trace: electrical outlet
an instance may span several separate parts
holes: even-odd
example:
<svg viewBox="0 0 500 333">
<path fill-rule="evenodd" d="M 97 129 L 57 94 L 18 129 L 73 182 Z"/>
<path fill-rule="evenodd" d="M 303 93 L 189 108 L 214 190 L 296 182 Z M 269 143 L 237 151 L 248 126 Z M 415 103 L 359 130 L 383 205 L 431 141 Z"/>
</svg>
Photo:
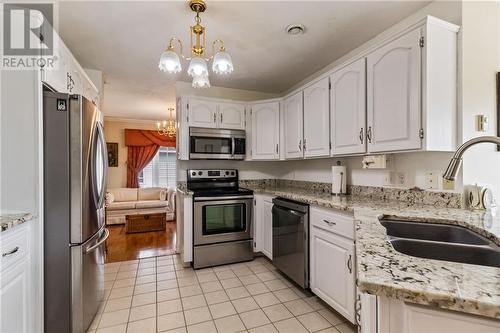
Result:
<svg viewBox="0 0 500 333">
<path fill-rule="evenodd" d="M 426 189 L 438 189 L 439 185 L 438 174 L 437 172 L 431 172 L 433 171 L 429 172 L 426 172 L 425 175 L 425 185 L 424 185 Z"/>
<path fill-rule="evenodd" d="M 406 173 L 400 172 L 398 173 L 397 174 L 397 184 L 400 185 L 405 185 L 407 183 L 408 175 Z"/>
</svg>

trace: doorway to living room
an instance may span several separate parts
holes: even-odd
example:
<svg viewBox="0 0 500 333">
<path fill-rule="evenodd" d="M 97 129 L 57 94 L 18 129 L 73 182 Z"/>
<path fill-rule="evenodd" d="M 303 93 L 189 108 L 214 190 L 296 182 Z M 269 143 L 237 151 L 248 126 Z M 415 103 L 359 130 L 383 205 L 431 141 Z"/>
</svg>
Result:
<svg viewBox="0 0 500 333">
<path fill-rule="evenodd" d="M 109 165 L 107 194 L 106 201 L 106 222 L 110 235 L 107 241 L 107 255 L 106 262 L 125 261 L 175 254 L 176 244 L 175 197 L 176 189 L 176 158 L 175 137 L 169 138 L 159 135 L 158 131 L 152 130 L 152 124 L 138 123 L 132 124 L 128 121 L 107 120 L 105 124 L 106 141 L 117 145 L 117 156 L 109 156 L 109 161 L 115 161 L 115 166 Z"/>
</svg>

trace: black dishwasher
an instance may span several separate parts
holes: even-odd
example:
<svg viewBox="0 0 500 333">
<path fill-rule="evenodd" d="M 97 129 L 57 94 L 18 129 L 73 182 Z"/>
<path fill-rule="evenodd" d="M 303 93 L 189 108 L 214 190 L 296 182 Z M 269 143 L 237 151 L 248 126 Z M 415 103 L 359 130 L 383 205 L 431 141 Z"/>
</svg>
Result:
<svg viewBox="0 0 500 333">
<path fill-rule="evenodd" d="M 279 197 L 273 199 L 272 220 L 273 226 L 272 230 L 273 248 L 273 262 L 274 266 L 303 288 L 309 288 L 309 205 Z"/>
</svg>

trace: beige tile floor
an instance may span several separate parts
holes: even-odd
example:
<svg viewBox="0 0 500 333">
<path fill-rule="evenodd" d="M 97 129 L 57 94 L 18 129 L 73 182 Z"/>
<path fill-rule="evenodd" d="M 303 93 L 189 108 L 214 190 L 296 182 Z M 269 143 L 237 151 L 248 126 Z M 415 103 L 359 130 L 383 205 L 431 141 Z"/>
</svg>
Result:
<svg viewBox="0 0 500 333">
<path fill-rule="evenodd" d="M 94 333 L 115 332 L 143 333 L 154 332 L 224 333 L 241 332 L 277 332 L 284 333 L 307 332 L 351 333 L 356 329 L 316 297 L 296 287 L 280 274 L 266 258 L 258 258 L 251 262 L 228 265 L 198 270 L 182 267 L 179 257 L 175 255 L 105 264 L 105 298 L 88 332 Z"/>
</svg>

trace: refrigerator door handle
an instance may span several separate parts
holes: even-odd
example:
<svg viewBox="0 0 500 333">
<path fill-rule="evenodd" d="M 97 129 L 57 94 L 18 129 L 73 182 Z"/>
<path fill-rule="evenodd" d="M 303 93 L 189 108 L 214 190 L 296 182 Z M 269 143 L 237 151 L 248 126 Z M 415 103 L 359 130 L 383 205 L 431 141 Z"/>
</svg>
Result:
<svg viewBox="0 0 500 333">
<path fill-rule="evenodd" d="M 83 251 L 83 254 L 86 254 L 91 252 L 97 248 L 106 241 L 109 236 L 110 233 L 108 229 L 104 229 L 105 233 L 104 237 L 95 244 L 89 247 Z"/>
<path fill-rule="evenodd" d="M 96 122 L 95 129 L 96 133 L 94 137 L 93 151 L 92 156 L 92 177 L 94 197 L 97 205 L 98 209 L 104 206 L 105 196 L 105 184 L 107 176 L 108 161 L 107 160 L 107 148 L 105 142 L 104 133 L 103 128 L 100 122 Z M 102 174 L 100 179 L 97 178 L 98 168 L 97 164 L 99 159 L 101 159 L 102 167 Z M 101 156 L 97 156 L 100 152 Z"/>
</svg>

